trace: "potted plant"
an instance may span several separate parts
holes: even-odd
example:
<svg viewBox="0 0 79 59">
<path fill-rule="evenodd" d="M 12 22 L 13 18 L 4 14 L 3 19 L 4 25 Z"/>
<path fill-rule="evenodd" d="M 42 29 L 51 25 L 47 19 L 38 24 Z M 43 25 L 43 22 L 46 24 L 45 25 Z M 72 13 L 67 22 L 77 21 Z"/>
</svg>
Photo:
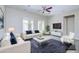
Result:
<svg viewBox="0 0 79 59">
<path fill-rule="evenodd" d="M 50 26 L 48 24 L 46 27 L 46 32 L 49 32 L 50 30 Z"/>
<path fill-rule="evenodd" d="M 46 27 L 46 34 L 49 34 L 50 28 L 50 26 L 48 24 Z"/>
</svg>

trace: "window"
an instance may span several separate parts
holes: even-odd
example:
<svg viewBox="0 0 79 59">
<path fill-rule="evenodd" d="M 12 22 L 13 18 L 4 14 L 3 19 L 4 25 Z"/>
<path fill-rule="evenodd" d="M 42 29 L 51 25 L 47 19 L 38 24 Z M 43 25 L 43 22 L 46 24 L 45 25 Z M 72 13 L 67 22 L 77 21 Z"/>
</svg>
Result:
<svg viewBox="0 0 79 59">
<path fill-rule="evenodd" d="M 25 32 L 27 30 L 33 30 L 34 28 L 34 22 L 30 20 L 29 21 L 24 19 L 23 22 L 23 32 Z"/>
<path fill-rule="evenodd" d="M 27 29 L 28 31 L 28 27 L 29 23 L 28 20 L 23 20 L 23 31 L 24 33 Z"/>
<path fill-rule="evenodd" d="M 44 31 L 44 21 L 43 20 L 39 20 L 36 24 L 34 24 L 35 23 L 33 20 L 27 20 L 25 19 L 23 20 L 23 34 L 25 31 L 27 31 L 27 30 L 34 30 L 34 29 L 38 29 L 40 32 L 43 32 Z M 36 25 L 37 24 L 37 25 Z M 35 25 L 35 26 L 34 25 Z M 36 26 L 36 27 L 35 27 Z"/>
<path fill-rule="evenodd" d="M 33 30 L 34 26 L 33 21 L 30 21 L 30 29 Z"/>
<path fill-rule="evenodd" d="M 44 31 L 44 22 L 45 21 L 41 20 L 39 21 L 38 22 L 38 30 L 43 31 Z"/>
<path fill-rule="evenodd" d="M 41 25 L 41 21 L 38 21 L 38 30 L 41 30 L 41 27 L 40 29 Z"/>
<path fill-rule="evenodd" d="M 44 25 L 45 27 L 44 22 L 44 21 L 42 21 L 42 31 L 44 31 Z"/>
</svg>

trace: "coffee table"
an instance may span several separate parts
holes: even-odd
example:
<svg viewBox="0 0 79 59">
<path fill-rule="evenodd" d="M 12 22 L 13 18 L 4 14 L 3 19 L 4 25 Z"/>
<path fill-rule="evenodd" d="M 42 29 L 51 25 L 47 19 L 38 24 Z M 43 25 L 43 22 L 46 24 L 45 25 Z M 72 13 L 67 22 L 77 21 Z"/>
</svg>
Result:
<svg viewBox="0 0 79 59">
<path fill-rule="evenodd" d="M 43 35 L 45 36 L 35 37 L 34 39 L 39 42 L 43 42 L 50 39 L 60 40 L 59 37 L 57 37 L 50 35 Z"/>
</svg>

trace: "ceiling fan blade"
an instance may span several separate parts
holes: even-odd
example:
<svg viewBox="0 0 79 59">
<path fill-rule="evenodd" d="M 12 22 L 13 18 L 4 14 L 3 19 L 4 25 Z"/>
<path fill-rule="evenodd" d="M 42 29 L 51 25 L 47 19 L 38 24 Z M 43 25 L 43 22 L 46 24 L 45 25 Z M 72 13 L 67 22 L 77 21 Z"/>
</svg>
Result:
<svg viewBox="0 0 79 59">
<path fill-rule="evenodd" d="M 52 7 L 48 7 L 50 8 L 46 8 L 48 9 L 52 9 Z"/>
<path fill-rule="evenodd" d="M 48 9 L 46 9 L 47 12 L 52 12 Z"/>
</svg>

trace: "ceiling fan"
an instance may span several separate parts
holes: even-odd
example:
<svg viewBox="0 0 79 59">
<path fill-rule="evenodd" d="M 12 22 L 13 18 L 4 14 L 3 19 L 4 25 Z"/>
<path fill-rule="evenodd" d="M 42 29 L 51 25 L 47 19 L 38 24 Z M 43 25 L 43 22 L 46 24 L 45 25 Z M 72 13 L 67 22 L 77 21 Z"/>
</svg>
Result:
<svg viewBox="0 0 79 59">
<path fill-rule="evenodd" d="M 48 12 L 49 13 L 50 13 L 53 7 L 51 6 L 45 5 L 47 6 L 42 6 L 42 13 Z"/>
</svg>

